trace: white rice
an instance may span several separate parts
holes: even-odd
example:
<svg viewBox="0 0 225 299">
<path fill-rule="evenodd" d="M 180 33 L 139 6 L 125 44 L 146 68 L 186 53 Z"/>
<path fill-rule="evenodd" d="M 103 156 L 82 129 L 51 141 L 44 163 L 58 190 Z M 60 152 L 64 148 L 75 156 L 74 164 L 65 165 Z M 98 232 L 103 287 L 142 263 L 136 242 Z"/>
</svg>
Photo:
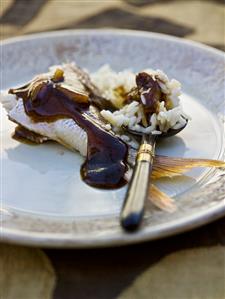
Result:
<svg viewBox="0 0 225 299">
<path fill-rule="evenodd" d="M 163 93 L 165 93 L 172 104 L 172 109 L 167 110 L 164 101 L 160 102 L 159 113 L 153 113 L 148 121 L 150 125 L 148 127 L 144 127 L 140 124 L 142 119 L 142 115 L 140 109 L 140 105 L 136 100 L 126 105 L 112 113 L 110 110 L 102 110 L 101 115 L 111 124 L 113 129 L 117 131 L 122 127 L 127 127 L 130 129 L 145 133 L 160 134 L 166 132 L 170 129 L 180 129 L 186 122 L 185 118 L 187 118 L 182 109 L 179 96 L 181 95 L 181 83 L 174 79 L 170 80 L 165 73 L 160 70 L 145 69 L 144 72 L 149 73 L 158 83 Z M 104 97 L 113 103 L 117 107 L 119 107 L 118 96 L 115 92 L 115 89 L 122 86 L 126 92 L 129 92 L 132 88 L 136 86 L 135 81 L 135 73 L 128 70 L 125 70 L 118 73 L 112 70 L 109 65 L 103 65 L 97 72 L 90 74 L 92 81 L 99 89 Z M 141 101 L 146 100 L 142 96 Z"/>
<path fill-rule="evenodd" d="M 125 70 L 120 72 L 116 72 L 111 69 L 109 65 L 105 64 L 107 65 L 104 65 L 100 68 L 94 73 L 90 74 L 92 82 L 98 87 L 101 92 L 103 97 L 109 100 L 117 107 L 118 105 L 118 98 L 115 93 L 114 90 L 122 85 L 125 91 L 125 92 L 129 92 L 135 85 L 135 74 L 129 70 Z"/>
</svg>

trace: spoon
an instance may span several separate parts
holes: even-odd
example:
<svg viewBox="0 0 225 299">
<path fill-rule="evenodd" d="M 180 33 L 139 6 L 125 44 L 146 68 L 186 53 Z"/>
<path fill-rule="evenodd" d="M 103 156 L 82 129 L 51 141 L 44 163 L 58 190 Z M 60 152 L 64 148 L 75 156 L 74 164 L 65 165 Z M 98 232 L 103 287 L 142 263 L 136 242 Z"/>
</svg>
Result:
<svg viewBox="0 0 225 299">
<path fill-rule="evenodd" d="M 188 120 L 186 118 L 186 122 L 184 126 L 178 129 L 169 129 L 168 132 L 157 135 L 149 134 L 145 134 L 132 130 L 126 128 L 127 131 L 132 134 L 142 136 L 142 141 L 139 148 L 136 158 L 135 166 L 133 172 L 125 197 L 120 216 L 120 222 L 122 227 L 127 231 L 133 231 L 137 229 L 142 221 L 144 209 L 144 205 L 148 194 L 153 163 L 155 152 L 155 148 L 156 142 L 158 138 L 164 138 L 173 136 L 177 134 L 185 128 L 187 124 Z"/>
</svg>

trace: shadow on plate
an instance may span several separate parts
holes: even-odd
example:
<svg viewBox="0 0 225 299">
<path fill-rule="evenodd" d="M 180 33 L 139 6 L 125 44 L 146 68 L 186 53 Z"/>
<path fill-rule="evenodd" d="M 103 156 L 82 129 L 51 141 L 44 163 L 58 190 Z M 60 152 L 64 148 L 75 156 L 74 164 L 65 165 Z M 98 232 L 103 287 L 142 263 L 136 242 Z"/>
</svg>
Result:
<svg viewBox="0 0 225 299">
<path fill-rule="evenodd" d="M 82 164 L 83 158 L 78 153 L 70 151 L 68 149 L 53 141 L 49 141 L 45 143 L 40 145 L 28 145 L 20 143 L 17 147 L 7 149 L 6 152 L 9 159 L 15 162 L 19 163 L 24 164 L 37 171 L 42 174 L 52 170 L 57 171 L 66 170 L 69 172 L 74 171 L 76 163 Z"/>
</svg>

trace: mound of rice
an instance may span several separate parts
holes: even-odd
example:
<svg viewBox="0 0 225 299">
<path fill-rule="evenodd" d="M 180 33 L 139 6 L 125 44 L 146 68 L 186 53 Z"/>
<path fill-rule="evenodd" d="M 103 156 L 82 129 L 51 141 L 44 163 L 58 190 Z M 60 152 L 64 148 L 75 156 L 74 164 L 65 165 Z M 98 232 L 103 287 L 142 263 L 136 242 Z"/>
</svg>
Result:
<svg viewBox="0 0 225 299">
<path fill-rule="evenodd" d="M 114 106 L 119 109 L 113 112 L 106 110 L 102 110 L 101 115 L 111 124 L 113 129 L 117 131 L 122 127 L 126 126 L 130 129 L 145 133 L 160 134 L 163 132 L 167 132 L 170 128 L 175 129 L 179 129 L 186 123 L 186 119 L 190 118 L 183 112 L 179 97 L 181 93 L 181 83 L 174 79 L 170 80 L 165 73 L 160 70 L 145 69 L 144 72 L 145 72 L 151 75 L 154 80 L 157 80 L 162 92 L 166 95 L 171 104 L 171 109 L 166 109 L 164 101 L 161 101 L 158 113 L 154 113 L 150 115 L 150 119 L 148 121 L 150 125 L 145 127 L 140 124 L 142 119 L 141 104 L 137 100 L 123 106 L 121 103 L 121 98 L 116 91 L 122 87 L 124 93 L 127 93 L 136 86 L 135 80 L 136 74 L 129 70 L 125 70 L 117 73 L 111 69 L 109 65 L 104 65 L 99 70 L 94 73 L 90 74 L 92 81 L 99 89 L 104 97 L 113 103 Z"/>
</svg>

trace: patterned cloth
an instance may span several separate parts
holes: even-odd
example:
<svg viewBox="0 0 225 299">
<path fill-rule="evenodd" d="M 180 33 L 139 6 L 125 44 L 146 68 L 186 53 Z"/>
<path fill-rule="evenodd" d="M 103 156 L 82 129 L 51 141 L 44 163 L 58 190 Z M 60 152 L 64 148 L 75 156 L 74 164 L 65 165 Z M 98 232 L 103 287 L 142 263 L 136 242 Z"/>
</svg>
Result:
<svg viewBox="0 0 225 299">
<path fill-rule="evenodd" d="M 79 250 L 71 251 L 43 250 L 0 244 L 0 299 L 97 299 L 143 299 L 147 298 L 160 299 L 225 299 L 225 246 L 225 219 L 191 233 L 160 241 L 132 247 L 112 249 L 83 251 Z M 35 32 L 64 29 L 113 27 L 158 32 L 187 38 L 202 42 L 222 50 L 225 50 L 224 29 L 224 23 L 225 9 L 223 0 L 208 1 L 192 0 L 188 1 L 176 0 L 128 0 L 124 1 L 108 0 L 102 1 L 88 0 L 0 0 L 0 39 Z"/>
</svg>

